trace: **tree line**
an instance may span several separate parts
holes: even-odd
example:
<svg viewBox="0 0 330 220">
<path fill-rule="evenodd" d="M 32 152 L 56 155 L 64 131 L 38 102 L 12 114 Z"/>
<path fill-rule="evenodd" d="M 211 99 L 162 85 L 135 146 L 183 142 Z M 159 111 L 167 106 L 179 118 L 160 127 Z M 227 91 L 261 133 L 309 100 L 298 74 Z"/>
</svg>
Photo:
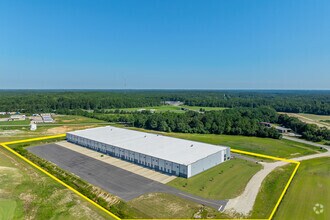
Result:
<svg viewBox="0 0 330 220">
<path fill-rule="evenodd" d="M 16 111 L 32 113 L 33 112 L 54 112 L 67 109 L 77 109 L 94 110 L 124 108 L 138 107 L 157 106 L 162 104 L 166 101 L 181 101 L 190 106 L 213 107 L 225 107 L 229 108 L 244 107 L 257 107 L 266 106 L 271 107 L 280 112 L 307 113 L 325 115 L 330 115 L 330 91 L 273 91 L 269 90 L 263 91 L 253 91 L 249 90 L 237 91 L 220 91 L 176 90 L 78 90 L 67 91 L 57 90 L 15 90 L 11 91 L 3 90 L 0 93 L 0 111 Z"/>
<path fill-rule="evenodd" d="M 313 124 L 308 124 L 303 122 L 298 119 L 293 117 L 289 117 L 288 115 L 282 114 L 278 116 L 278 123 L 279 123 L 289 128 L 290 128 L 295 132 L 302 135 L 303 138 L 311 141 L 318 142 L 324 140 L 330 141 L 330 130 L 324 127 L 320 129 L 317 125 Z"/>
<path fill-rule="evenodd" d="M 192 111 L 188 111 L 184 113 L 165 112 L 159 113 L 150 113 L 149 111 L 141 112 L 135 112 L 119 114 L 109 114 L 91 113 L 79 110 L 70 113 L 78 114 L 83 116 L 90 117 L 111 122 L 122 122 L 127 123 L 135 127 L 148 129 L 167 132 L 195 133 L 206 134 L 218 134 L 239 135 L 265 137 L 276 138 L 280 138 L 281 136 L 277 130 L 273 128 L 267 128 L 259 122 L 269 122 L 276 123 L 278 119 L 278 114 L 274 109 L 266 107 L 260 107 L 258 108 L 238 108 L 228 109 L 221 111 L 211 111 L 203 113 L 203 114 Z M 69 112 L 62 112 L 67 114 Z"/>
</svg>

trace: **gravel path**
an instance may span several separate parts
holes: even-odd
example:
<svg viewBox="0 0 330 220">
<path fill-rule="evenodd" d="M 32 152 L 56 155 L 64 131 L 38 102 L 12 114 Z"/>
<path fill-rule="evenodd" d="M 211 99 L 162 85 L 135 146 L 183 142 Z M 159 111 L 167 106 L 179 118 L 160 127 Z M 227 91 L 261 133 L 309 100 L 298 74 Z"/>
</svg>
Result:
<svg viewBox="0 0 330 220">
<path fill-rule="evenodd" d="M 288 164 L 286 163 L 288 162 L 279 161 L 271 163 L 260 163 L 263 165 L 263 169 L 258 172 L 251 178 L 244 191 L 241 195 L 235 198 L 229 200 L 224 210 L 229 213 L 233 212 L 240 213 L 244 215 L 248 215 L 252 210 L 255 201 L 262 183 L 262 182 L 266 177 L 271 172 L 278 167 Z M 330 157 L 330 151 L 326 151 L 328 152 L 316 154 L 304 156 L 302 157 L 292 158 L 292 160 L 300 161 L 312 159 L 322 157 Z"/>
</svg>

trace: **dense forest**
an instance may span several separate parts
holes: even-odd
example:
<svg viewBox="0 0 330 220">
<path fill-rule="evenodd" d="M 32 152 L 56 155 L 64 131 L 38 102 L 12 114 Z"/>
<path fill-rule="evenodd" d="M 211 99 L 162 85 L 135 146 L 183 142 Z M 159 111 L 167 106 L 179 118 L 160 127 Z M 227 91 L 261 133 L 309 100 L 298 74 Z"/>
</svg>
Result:
<svg viewBox="0 0 330 220">
<path fill-rule="evenodd" d="M 330 140 L 330 131 L 316 126 L 307 124 L 286 115 L 278 115 L 276 111 L 330 115 L 330 91 L 196 91 L 152 90 L 148 91 L 144 90 L 70 91 L 58 91 L 54 90 L 40 91 L 0 91 L 0 111 L 16 111 L 29 113 L 42 112 L 52 112 L 68 114 L 77 114 L 113 122 L 120 122 L 129 123 L 136 127 L 169 132 L 200 133 L 225 134 L 280 138 L 280 134 L 274 129 L 270 129 L 260 125 L 262 121 L 276 123 L 291 128 L 297 133 L 301 134 L 305 139 L 315 141 Z M 189 111 L 183 114 L 168 112 L 153 114 L 149 112 L 126 112 L 117 109 L 123 108 L 156 106 L 163 105 L 165 101 L 180 101 L 192 106 L 211 107 L 229 107 L 225 110 L 200 113 Z M 85 111 L 94 109 L 93 113 Z"/>
<path fill-rule="evenodd" d="M 278 119 L 278 115 L 275 110 L 267 107 L 260 107 L 258 108 L 243 108 L 227 109 L 223 111 L 212 111 L 202 114 L 192 111 L 180 114 L 171 112 L 166 112 L 154 114 L 147 111 L 143 112 L 137 112 L 126 114 L 108 114 L 90 113 L 82 110 L 71 112 L 72 113 L 103 120 L 111 122 L 121 122 L 127 123 L 136 127 L 160 131 L 171 132 L 214 134 L 222 134 L 237 135 L 254 136 L 276 138 L 280 138 L 281 135 L 273 128 L 267 128 L 259 123 L 265 121 L 276 123 Z"/>
<path fill-rule="evenodd" d="M 23 91 L 25 90 L 9 91 L 4 90 L 0 92 L 0 111 L 40 112 L 47 112 L 65 109 L 83 109 L 87 110 L 136 107 L 155 106 L 160 105 L 165 101 L 182 101 L 187 105 L 209 107 L 227 107 L 231 108 L 238 107 L 250 107 L 269 106 L 280 112 L 307 113 L 325 115 L 330 115 L 330 91 L 273 91 L 269 90 L 263 91 L 254 91 L 250 90 L 240 91 L 222 91 L 174 90 L 108 90 L 102 91 L 98 90 L 84 91 L 37 90 Z"/>
</svg>

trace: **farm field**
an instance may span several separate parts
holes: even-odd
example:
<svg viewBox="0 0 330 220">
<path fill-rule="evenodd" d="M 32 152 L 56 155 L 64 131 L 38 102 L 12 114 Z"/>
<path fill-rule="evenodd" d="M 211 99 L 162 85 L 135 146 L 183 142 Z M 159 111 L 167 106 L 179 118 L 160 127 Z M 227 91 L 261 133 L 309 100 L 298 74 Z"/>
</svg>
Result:
<svg viewBox="0 0 330 220">
<path fill-rule="evenodd" d="M 328 219 L 329 214 L 330 210 L 329 211 L 330 198 L 329 194 L 330 176 L 330 161 L 328 157 L 314 159 L 310 160 L 302 161 L 300 166 L 295 177 L 292 182 L 290 187 L 287 192 L 279 208 L 279 209 L 275 215 L 274 219 L 278 220 L 283 219 L 307 219 L 324 220 Z M 322 213 L 316 214 L 313 209 L 316 204 L 322 204 L 324 207 Z"/>
<path fill-rule="evenodd" d="M 97 209 L 52 179 L 34 169 L 21 160 L 10 154 L 1 148 L 0 151 L 0 168 L 1 172 L 0 185 L 0 219 L 109 219 L 109 216 Z"/>
<path fill-rule="evenodd" d="M 181 218 L 185 218 L 187 219 L 199 216 L 203 218 L 226 218 L 228 217 L 214 209 L 200 205 L 195 203 L 178 197 L 174 195 L 162 193 L 149 193 L 151 194 L 146 194 L 139 197 L 129 202 L 129 204 L 138 209 L 142 211 L 148 216 L 152 218 L 164 219 L 173 218 L 177 219 Z"/>
<path fill-rule="evenodd" d="M 167 185 L 177 188 L 183 191 L 209 199 L 220 200 L 233 198 L 239 195 L 243 192 L 246 185 L 255 173 L 262 169 L 262 165 L 249 161 L 242 159 L 235 158 L 231 160 L 224 163 L 218 165 L 192 177 L 188 179 L 179 177 L 171 181 Z"/>
</svg>

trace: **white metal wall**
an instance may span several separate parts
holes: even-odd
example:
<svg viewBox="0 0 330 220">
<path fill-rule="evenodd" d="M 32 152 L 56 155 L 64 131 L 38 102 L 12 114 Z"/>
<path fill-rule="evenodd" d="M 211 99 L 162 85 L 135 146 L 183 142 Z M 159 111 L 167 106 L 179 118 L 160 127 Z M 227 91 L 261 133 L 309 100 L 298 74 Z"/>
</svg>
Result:
<svg viewBox="0 0 330 220">
<path fill-rule="evenodd" d="M 218 152 L 195 162 L 189 165 L 190 167 L 188 174 L 188 178 L 193 176 L 204 171 L 217 165 L 225 161 L 224 158 L 224 157 L 226 150 L 223 150 Z"/>
<path fill-rule="evenodd" d="M 94 141 L 71 134 L 67 134 L 67 140 L 74 143 L 109 155 L 115 157 L 135 163 L 158 171 L 163 172 L 174 175 L 188 178 L 206 170 L 225 161 L 224 156 L 230 158 L 230 149 L 228 148 L 226 149 L 211 155 L 196 162 L 187 166 L 183 164 L 179 164 L 169 161 L 132 151 L 131 151 L 114 146 Z"/>
</svg>

